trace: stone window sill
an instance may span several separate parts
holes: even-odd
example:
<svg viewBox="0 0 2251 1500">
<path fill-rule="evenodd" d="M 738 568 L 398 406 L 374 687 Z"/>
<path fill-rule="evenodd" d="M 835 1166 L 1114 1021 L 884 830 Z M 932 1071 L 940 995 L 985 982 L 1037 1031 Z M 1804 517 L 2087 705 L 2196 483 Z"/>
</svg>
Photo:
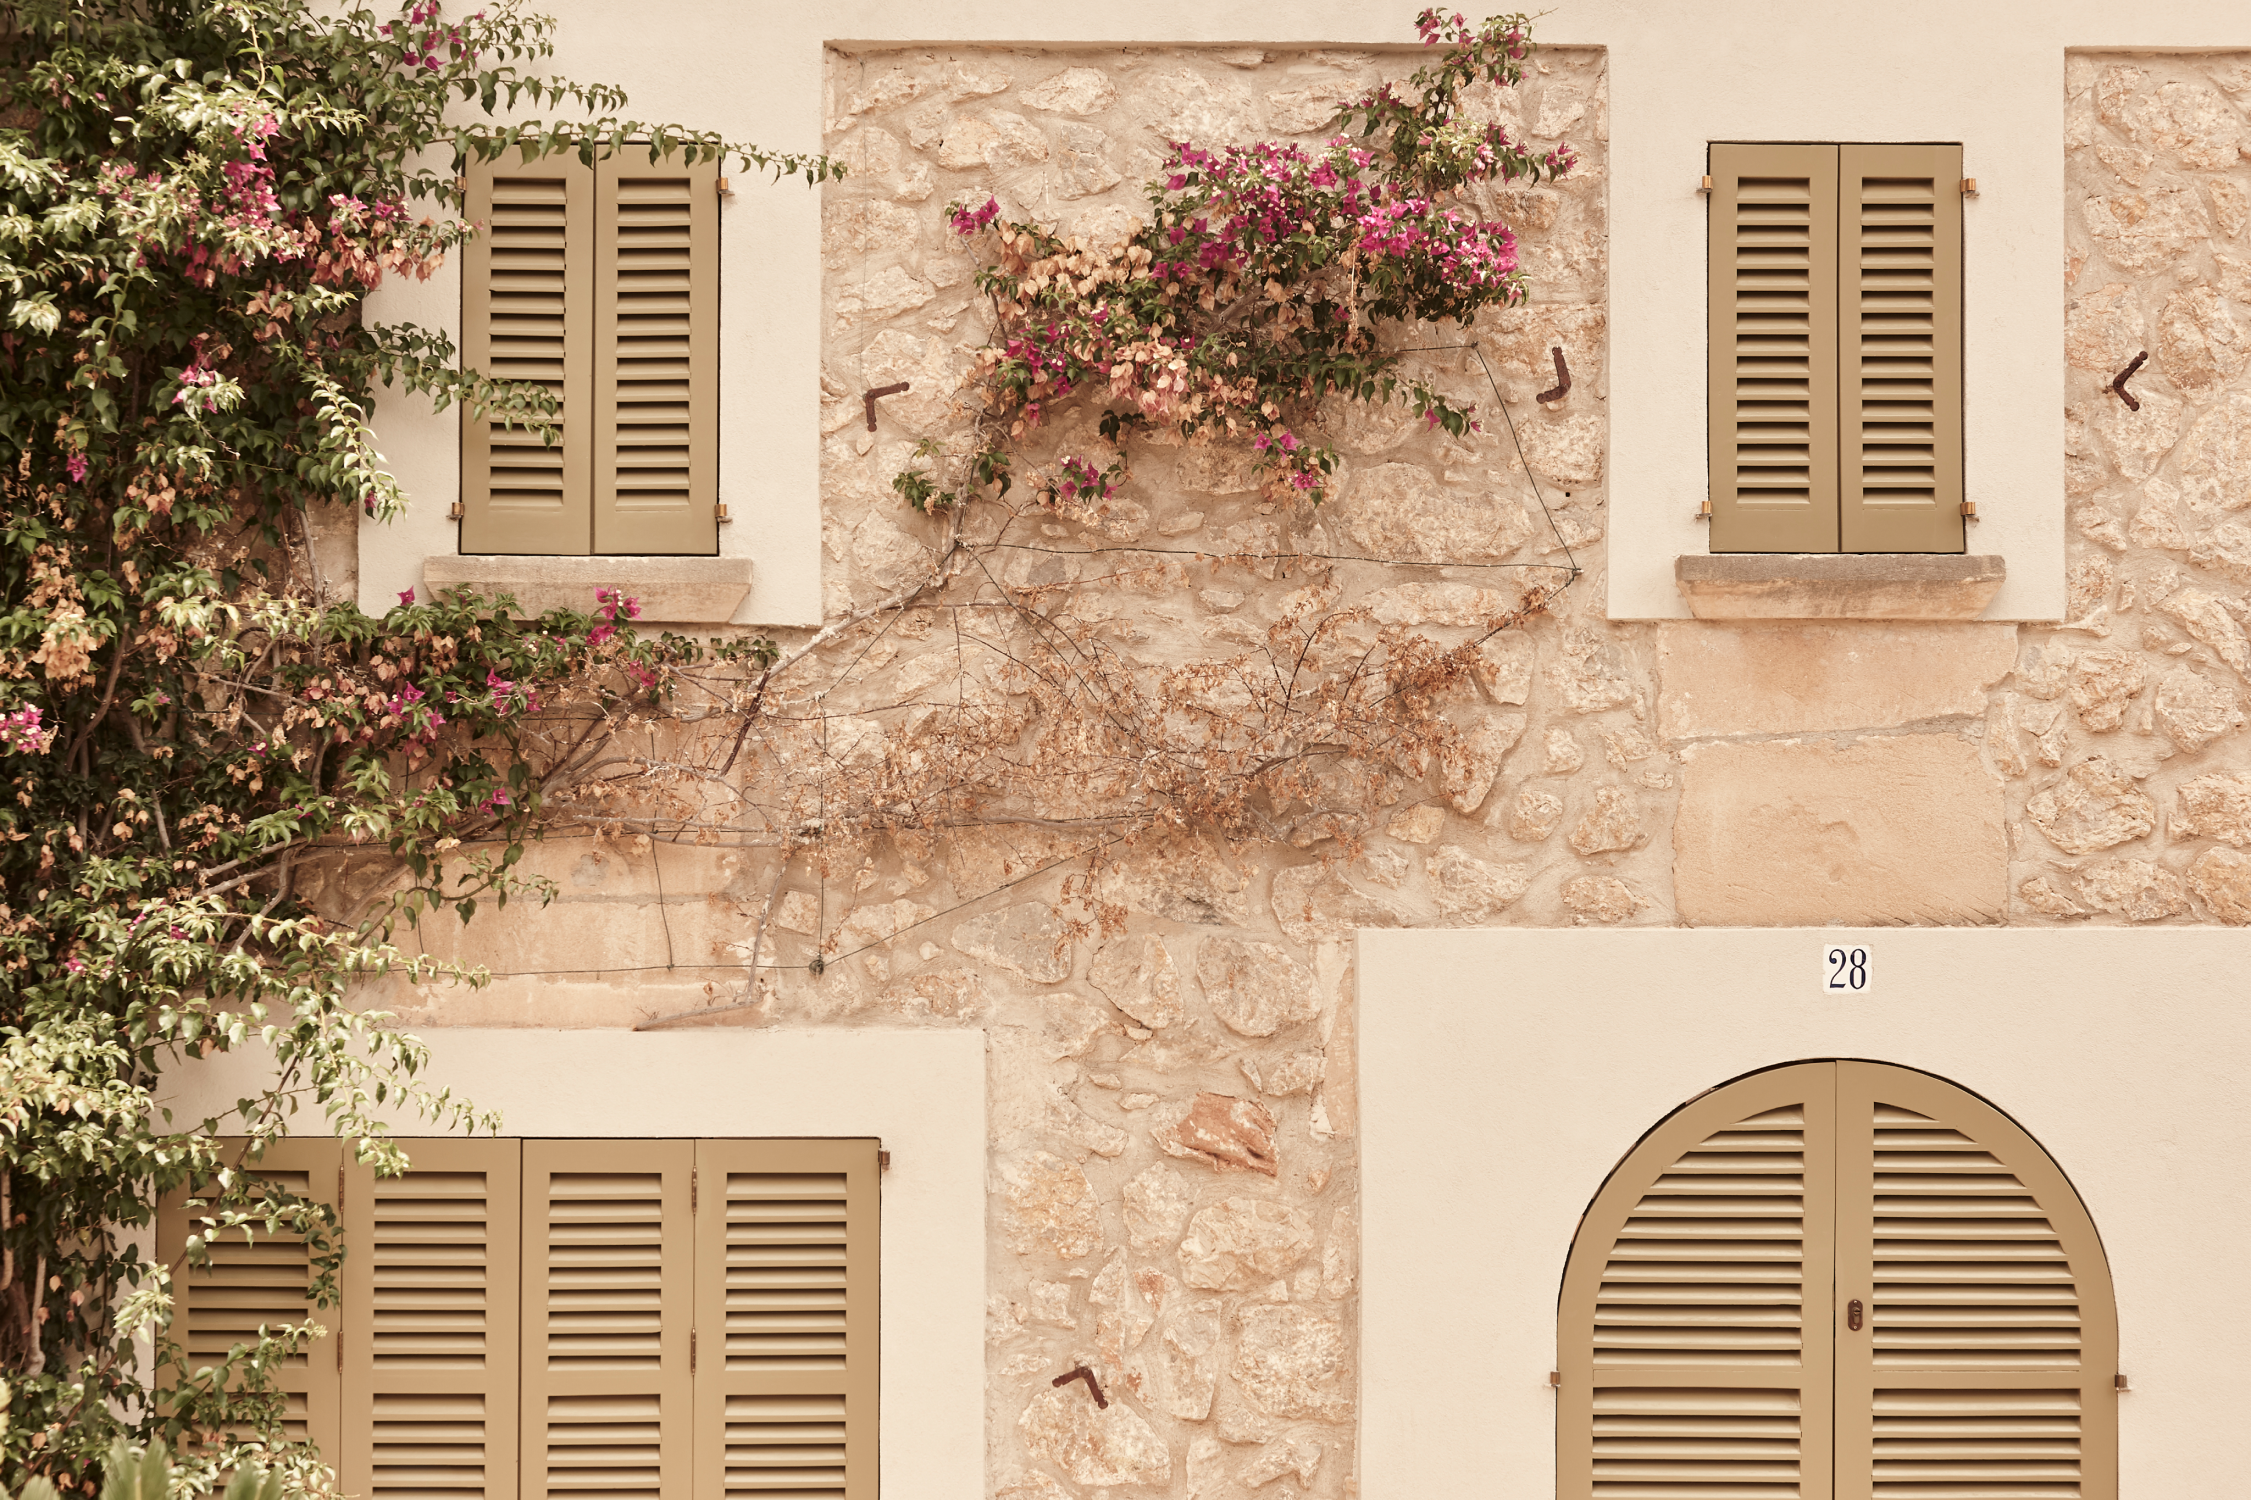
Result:
<svg viewBox="0 0 2251 1500">
<path fill-rule="evenodd" d="M 523 614 L 536 615 L 559 606 L 594 614 L 597 590 L 616 588 L 639 601 L 641 621 L 676 624 L 725 624 L 750 591 L 753 563 L 748 557 L 441 555 L 426 556 L 422 573 L 429 590 L 469 589 L 486 594 L 513 593 Z"/>
<path fill-rule="evenodd" d="M 1977 620 L 1998 593 L 2005 576 L 2004 559 L 1995 555 L 1883 554 L 1722 554 L 1680 556 L 1676 561 L 1676 582 L 1695 619 L 1853 619 L 1960 621 Z"/>
</svg>

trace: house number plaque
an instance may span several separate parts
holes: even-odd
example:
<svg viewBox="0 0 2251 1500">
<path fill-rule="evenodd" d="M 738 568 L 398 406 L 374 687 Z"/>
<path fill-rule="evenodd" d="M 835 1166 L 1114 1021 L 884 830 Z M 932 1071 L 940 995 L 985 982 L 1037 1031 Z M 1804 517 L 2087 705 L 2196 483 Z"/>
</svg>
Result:
<svg viewBox="0 0 2251 1500">
<path fill-rule="evenodd" d="M 1824 992 L 1834 994 L 1865 994 L 1870 988 L 1870 954 L 1866 946 L 1829 946 L 1823 950 Z"/>
</svg>

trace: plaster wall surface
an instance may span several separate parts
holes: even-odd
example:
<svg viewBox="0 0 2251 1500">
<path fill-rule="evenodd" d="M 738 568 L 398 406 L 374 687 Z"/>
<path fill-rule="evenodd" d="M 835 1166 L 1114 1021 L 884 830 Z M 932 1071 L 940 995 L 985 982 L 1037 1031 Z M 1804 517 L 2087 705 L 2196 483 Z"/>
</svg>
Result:
<svg viewBox="0 0 2251 1500">
<path fill-rule="evenodd" d="M 2244 1451 L 2230 1393 L 2251 1377 L 2242 1331 L 2251 1315 L 2235 1249 L 2251 1231 L 2251 1193 L 2240 1167 L 2251 1140 L 2241 1080 L 2251 1064 L 2251 1023 L 2235 1004 L 2243 939 L 2234 933 L 1958 931 L 1829 928 L 1756 931 L 1363 933 L 1358 947 L 1363 1113 L 1362 1493 L 1373 1495 L 1479 1495 L 1542 1500 L 1553 1492 L 1557 1294 L 1579 1218 L 1618 1160 L 1679 1105 L 1744 1073 L 1791 1061 L 1848 1056 L 1942 1075 L 2011 1115 L 2062 1167 L 2095 1219 L 2115 1283 L 2121 1331 L 2120 1495 L 2230 1494 Z M 1867 947 L 1871 988 L 1852 998 L 1823 993 L 1824 952 L 1842 943 Z"/>
</svg>

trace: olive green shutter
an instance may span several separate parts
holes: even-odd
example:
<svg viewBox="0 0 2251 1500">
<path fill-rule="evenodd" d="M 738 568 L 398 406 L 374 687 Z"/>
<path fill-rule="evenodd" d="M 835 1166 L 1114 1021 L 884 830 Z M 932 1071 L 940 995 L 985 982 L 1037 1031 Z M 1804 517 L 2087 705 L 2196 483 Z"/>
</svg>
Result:
<svg viewBox="0 0 2251 1500">
<path fill-rule="evenodd" d="M 600 162 L 595 255 L 592 262 L 596 335 L 593 354 L 593 551 L 598 554 L 713 554 L 717 552 L 718 163 L 685 166 L 672 159 L 654 160 L 645 148 L 630 148 Z"/>
<path fill-rule="evenodd" d="M 692 1469 L 692 1333 L 694 1240 L 690 1201 L 693 1141 L 528 1140 L 523 1143 L 524 1264 L 521 1379 L 521 1493 L 527 1500 L 598 1495 L 608 1500 L 670 1500 L 689 1491 Z"/>
<path fill-rule="evenodd" d="M 343 1283 L 348 1324 L 343 1359 L 344 1443 L 334 1460 L 344 1492 L 393 1500 L 517 1500 L 521 1141 L 429 1139 L 406 1142 L 412 1167 L 403 1177 L 380 1179 L 364 1165 L 349 1168 L 345 1218 L 349 1248 Z"/>
<path fill-rule="evenodd" d="M 1960 552 L 1964 550 L 1962 424 L 1961 149 L 1959 145 L 1844 145 L 1840 150 L 1840 251 L 1843 277 L 1840 398 L 1842 407 L 1841 549 L 1846 552 Z"/>
<path fill-rule="evenodd" d="M 176 1282 L 172 1336 L 185 1347 L 190 1371 L 217 1364 L 234 1345 L 255 1342 L 259 1328 L 317 1320 L 330 1334 L 283 1360 L 275 1381 L 284 1396 L 283 1432 L 291 1440 L 316 1442 L 325 1456 L 337 1452 L 340 1424 L 337 1341 L 343 1334 L 346 1308 L 313 1309 L 307 1295 L 311 1274 L 308 1248 L 301 1235 L 269 1235 L 262 1226 L 221 1232 L 210 1241 L 210 1261 L 207 1267 L 184 1269 Z M 275 1182 L 291 1193 L 334 1204 L 343 1149 L 333 1138 L 279 1141 L 244 1169 Z M 191 1220 L 206 1210 L 188 1208 L 177 1193 L 159 1206 L 159 1253 L 168 1263 L 179 1260 L 188 1236 L 205 1232 Z M 244 1142 L 228 1140 L 228 1159 L 237 1159 Z"/>
<path fill-rule="evenodd" d="M 1561 1500 L 1717 1500 L 1721 1497 L 1827 1500 L 1830 1494 L 1834 1189 L 1835 1068 L 1824 1063 L 1776 1069 L 1693 1101 L 1648 1135 L 1616 1169 L 1587 1212 L 1569 1259 L 1559 1307 L 1558 1494 Z"/>
<path fill-rule="evenodd" d="M 1973 1496 L 1980 1500 L 2113 1500 L 2117 1493 L 2115 1389 L 2117 1329 L 2106 1259 L 2090 1218 L 2057 1165 L 2007 1117 L 1971 1094 L 1923 1073 L 1849 1061 L 1839 1067 L 1837 1495 Z M 1851 1301 L 1863 1303 L 1862 1328 L 1849 1328 Z"/>
<path fill-rule="evenodd" d="M 594 317 L 595 173 L 571 154 L 511 158 L 475 167 L 469 175 L 469 218 L 488 227 L 467 244 L 464 275 L 464 359 L 490 377 L 541 383 L 562 401 L 561 434 L 551 442 L 520 426 L 514 428 L 463 408 L 461 550 L 466 554 L 585 554 L 592 540 L 590 466 L 594 440 L 590 412 Z"/>
<path fill-rule="evenodd" d="M 1832 145 L 1712 145 L 1709 273 L 1710 549 L 1714 552 L 1829 552 L 1837 550 L 1837 148 Z"/>
<path fill-rule="evenodd" d="M 697 1145 L 700 1205 L 697 1228 L 697 1325 L 702 1354 L 696 1383 L 696 1500 L 874 1500 L 876 1489 L 879 1220 L 878 1141 L 853 1140 L 715 1140 Z"/>
</svg>

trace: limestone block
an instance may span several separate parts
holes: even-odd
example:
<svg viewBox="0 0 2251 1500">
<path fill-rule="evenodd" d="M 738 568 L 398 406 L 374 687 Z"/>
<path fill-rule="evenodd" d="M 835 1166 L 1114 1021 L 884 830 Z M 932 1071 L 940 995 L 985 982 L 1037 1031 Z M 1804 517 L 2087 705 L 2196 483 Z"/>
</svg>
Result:
<svg viewBox="0 0 2251 1500">
<path fill-rule="evenodd" d="M 1481 642 L 1473 671 L 1480 687 L 1493 703 L 1508 705 L 1523 705 L 1529 697 L 1534 652 L 1530 639 L 1512 632 Z"/>
<path fill-rule="evenodd" d="M 1234 1168 L 1257 1171 L 1272 1177 L 1279 1173 L 1274 1139 L 1275 1121 L 1270 1113 L 1255 1101 L 1200 1091 L 1179 1120 L 1152 1132 L 1152 1138 L 1164 1153 L 1183 1159 L 1204 1161 L 1220 1169 Z"/>
<path fill-rule="evenodd" d="M 1101 1246 L 1100 1204 L 1082 1169 L 1045 1151 L 1036 1151 L 1028 1158 L 1001 1166 L 1003 1194 L 1002 1234 L 1009 1249 L 1019 1255 L 1033 1255 L 1043 1250 L 1062 1260 L 1076 1260 L 1092 1253 Z"/>
<path fill-rule="evenodd" d="M 1218 1291 L 1239 1291 L 1271 1283 L 1295 1270 L 1313 1252 L 1314 1224 L 1307 1210 L 1264 1199 L 1231 1197 L 1203 1209 L 1194 1216 L 1179 1249 L 1183 1279 L 1190 1287 Z"/>
<path fill-rule="evenodd" d="M 1555 486 L 1568 489 L 1596 484 L 1602 479 L 1607 424 L 1599 414 L 1522 421 L 1518 433 L 1533 473 Z"/>
<path fill-rule="evenodd" d="M 1246 89 L 1235 83 L 1216 84 L 1190 68 L 1176 67 L 1143 73 L 1135 82 L 1135 104 L 1153 136 L 1164 141 L 1183 140 L 1208 143 L 1254 139 L 1258 123 Z"/>
<path fill-rule="evenodd" d="M 1207 1300 L 1168 1311 L 1158 1349 L 1165 1412 L 1179 1419 L 1199 1422 L 1208 1420 L 1222 1363 L 1220 1302 Z"/>
<path fill-rule="evenodd" d="M 1306 87 L 1268 92 L 1265 97 L 1267 121 L 1271 130 L 1278 135 L 1306 135 L 1321 131 L 1336 119 L 1344 103 L 1358 93 L 1349 79 L 1340 78 Z"/>
<path fill-rule="evenodd" d="M 2067 363 L 2076 368 L 2111 378 L 2149 342 L 2130 284 L 2114 281 L 2072 302 L 2066 311 L 2065 350 Z"/>
<path fill-rule="evenodd" d="M 1373 592 L 1364 601 L 1379 625 L 1488 627 L 1521 607 L 1521 596 L 1500 590 L 1453 583 L 1408 583 Z"/>
<path fill-rule="evenodd" d="M 1577 823 L 1569 836 L 1570 845 L 1581 855 L 1631 850 L 1644 838 L 1633 794 L 1623 787 L 1610 786 L 1598 789 L 1593 804 Z"/>
<path fill-rule="evenodd" d="M 1539 843 L 1551 836 L 1561 821 L 1565 808 L 1563 800 L 1553 792 L 1529 782 L 1520 787 L 1514 800 L 1507 805 L 1503 825 L 1511 838 L 1520 842 Z"/>
<path fill-rule="evenodd" d="M 1017 1423 L 1029 1452 L 1056 1465 L 1081 1485 L 1164 1484 L 1172 1477 L 1172 1458 L 1164 1440 L 1122 1400 L 1111 1400 L 1107 1407 L 1098 1407 L 1082 1381 L 1064 1388 L 1047 1387 L 1034 1396 Z"/>
<path fill-rule="evenodd" d="M 1567 880 L 1562 889 L 1564 905 L 1583 919 L 1612 924 L 1628 919 L 1645 903 L 1621 880 L 1608 876 L 1580 875 Z"/>
<path fill-rule="evenodd" d="M 2161 370 L 2181 391 L 2194 397 L 2208 394 L 2243 369 L 2251 356 L 2251 342 L 2235 322 L 2221 293 L 2209 286 L 2193 286 L 2172 293 L 2160 313 L 2154 355 Z"/>
<path fill-rule="evenodd" d="M 1269 1417 L 1341 1421 L 1350 1417 L 1352 1402 L 1343 1385 L 1347 1346 L 1342 1323 L 1302 1305 L 1250 1305 L 1238 1311 L 1236 1352 L 1229 1372 L 1251 1406 Z"/>
<path fill-rule="evenodd" d="M 1428 469 L 1416 464 L 1389 463 L 1372 466 L 1353 477 L 1327 507 L 1360 552 L 1379 558 L 1415 562 L 1479 562 L 1504 560 L 1532 535 L 1534 524 L 1521 502 L 1512 497 L 1442 490 Z"/>
<path fill-rule="evenodd" d="M 1284 1097 L 1311 1092 L 1324 1078 L 1326 1070 L 1326 1054 L 1321 1048 L 1272 1056 L 1247 1056 L 1238 1061 L 1239 1070 L 1261 1093 L 1274 1097 Z"/>
<path fill-rule="evenodd" d="M 2134 922 L 2148 922 L 2188 913 L 2189 906 L 2182 878 L 2147 860 L 2121 860 L 2098 866 L 2081 872 L 2073 883 L 2081 899 L 2091 906 L 2123 916 Z"/>
<path fill-rule="evenodd" d="M 1176 1169 L 1160 1163 L 1145 1170 L 1127 1183 L 1122 1193 L 1124 1221 L 1130 1247 L 1136 1254 L 1147 1255 L 1166 1251 L 1178 1240 L 1193 1202 L 1193 1194 Z"/>
<path fill-rule="evenodd" d="M 1552 350 L 1562 348 L 1576 390 L 1593 391 L 1600 386 L 1606 349 L 1607 310 L 1598 303 L 1533 303 L 1481 317 L 1474 331 L 1496 377 L 1511 386 L 1525 399 L 1556 384 Z M 1536 223 L 1537 215 L 1518 212 L 1509 221 L 1520 230 L 1553 228 Z M 1526 209 L 1542 203 L 1552 216 L 1557 197 L 1542 190 L 1523 204 Z"/>
<path fill-rule="evenodd" d="M 2043 915 L 2060 918 L 2082 917 L 2088 914 L 2043 876 L 2030 876 L 2020 883 L 2017 894 L 2026 905 Z"/>
<path fill-rule="evenodd" d="M 1094 127 L 1074 124 L 1062 127 L 1054 155 L 1055 164 L 1050 176 L 1051 191 L 1058 199 L 1073 200 L 1105 192 L 1119 183 L 1123 177 L 1108 156 L 1109 137 Z"/>
<path fill-rule="evenodd" d="M 2247 642 L 2243 628 L 2212 594 L 2193 588 L 2183 588 L 2168 596 L 2158 607 L 2160 612 L 2177 621 L 2190 635 L 2210 648 L 2218 658 L 2242 677 L 2251 677 L 2251 642 Z"/>
<path fill-rule="evenodd" d="M 2018 628 L 2007 624 L 1959 623 L 1804 622 L 1800 623 L 1666 622 L 1656 629 L 1658 735 L 1672 741 L 1724 735 L 1787 734 L 1901 726 L 1929 719 L 1983 714 L 1988 690 L 2015 666 Z"/>
<path fill-rule="evenodd" d="M 1485 714 L 1441 748 L 1438 758 L 1440 788 L 1457 812 L 1467 815 L 1475 812 L 1489 793 L 1503 761 L 1522 736 L 1527 718 L 1521 714 Z"/>
<path fill-rule="evenodd" d="M 2177 473 L 2192 510 L 2205 515 L 2241 509 L 2251 503 L 2251 393 L 2231 391 L 2195 422 L 2180 445 Z"/>
<path fill-rule="evenodd" d="M 994 1500 L 1074 1500 L 1072 1494 L 1051 1476 L 1039 1470 L 1017 1467 L 1011 1467 L 1000 1472 L 995 1481 Z"/>
<path fill-rule="evenodd" d="M 2160 270 L 2207 246 L 2212 226 L 2204 203 L 2193 187 L 2178 185 L 2105 196 L 2088 196 L 2081 205 L 2081 216 L 2098 249 L 2115 268 L 2130 275 L 2142 275 Z"/>
<path fill-rule="evenodd" d="M 949 100 L 956 102 L 997 94 L 1009 88 L 1013 81 L 1009 73 L 991 57 L 981 57 L 973 61 L 952 59 L 944 71 L 940 82 Z"/>
<path fill-rule="evenodd" d="M 1309 1020 L 1319 1014 L 1320 1000 L 1313 972 L 1276 945 L 1234 938 L 1205 937 L 1197 942 L 1196 969 L 1198 981 L 1215 1014 L 1232 1032 L 1249 1037 L 1268 1037 L 1287 1024 Z"/>
<path fill-rule="evenodd" d="M 2186 667 L 2175 667 L 2160 683 L 2154 695 L 2154 718 L 2157 725 L 2184 751 L 2195 751 L 2246 722 L 2237 693 Z"/>
<path fill-rule="evenodd" d="M 1058 983 L 1071 975 L 1073 949 L 1062 921 L 1045 902 L 1027 902 L 965 921 L 952 934 L 952 945 L 967 956 L 999 966 L 1038 984 Z"/>
<path fill-rule="evenodd" d="M 955 1020 L 979 1020 L 990 1013 L 992 1000 L 978 975 L 964 968 L 928 971 L 892 980 L 879 997 L 883 1007 L 900 1015 Z"/>
<path fill-rule="evenodd" d="M 848 329 L 872 322 L 880 322 L 927 305 L 936 295 L 935 289 L 923 278 L 911 275 L 901 267 L 891 265 L 866 280 L 847 284 L 839 293 L 835 304 L 838 328 Z"/>
<path fill-rule="evenodd" d="M 1674 828 L 1675 904 L 1684 920 L 1696 925 L 1811 925 L 1902 922 L 1933 923 L 1995 921 L 2005 909 L 2008 853 L 2001 782 L 1986 769 L 1974 743 L 1954 735 L 1866 736 L 1851 742 L 1792 740 L 1702 746 L 1684 754 L 1683 790 Z"/>
<path fill-rule="evenodd" d="M 1152 935 L 1138 939 L 1114 938 L 1096 953 L 1089 974 L 1089 983 L 1116 1007 L 1142 1026 L 1157 1031 L 1178 1021 L 1183 1014 L 1180 979 L 1168 949 L 1160 939 Z"/>
<path fill-rule="evenodd" d="M 2170 837 L 2205 837 L 2241 848 L 2251 844 L 2251 771 L 2202 775 L 2185 782 L 2177 789 L 2178 809 L 2168 828 Z"/>
<path fill-rule="evenodd" d="M 2072 766 L 2060 782 L 2034 794 L 2027 803 L 2026 816 L 2059 848 L 2070 854 L 2085 854 L 2124 843 L 2147 834 L 2155 824 L 2155 803 L 2133 783 L 2133 779 L 2109 761 L 2097 755 Z"/>
<path fill-rule="evenodd" d="M 1638 692 L 1624 671 L 1622 651 L 1605 632 L 1576 628 L 1565 635 L 1560 659 L 1549 665 L 1545 677 L 1570 712 L 1586 715 L 1635 703 Z M 1554 770 L 1554 731 L 1550 732 L 1550 770 Z"/>
<path fill-rule="evenodd" d="M 849 95 L 842 113 L 847 116 L 855 116 L 869 111 L 895 108 L 922 96 L 926 87 L 924 81 L 900 68 L 893 68 Z"/>
<path fill-rule="evenodd" d="M 1276 873 L 1273 879 L 1273 907 L 1277 923 L 1293 941 L 1308 945 L 1325 941 L 1341 941 L 1359 928 L 1386 928 L 1406 925 L 1406 913 L 1389 901 L 1357 891 L 1332 869 L 1317 864 L 1291 867 Z"/>
<path fill-rule="evenodd" d="M 1425 859 L 1425 869 L 1442 916 L 1454 925 L 1475 925 L 1490 920 L 1518 900 L 1529 887 L 1529 867 L 1520 864 L 1496 865 L 1472 857 L 1458 846 L 1444 845 L 1432 851 Z"/>
<path fill-rule="evenodd" d="M 1560 727 L 1552 727 L 1545 732 L 1543 746 L 1545 771 L 1551 775 L 1568 775 L 1580 769 L 1584 762 L 1584 750 L 1570 730 Z"/>
<path fill-rule="evenodd" d="M 1242 1482 L 1254 1488 L 1261 1487 L 1287 1474 L 1295 1473 L 1302 1484 L 1310 1484 L 1317 1469 L 1322 1452 L 1321 1444 L 1308 1438 L 1276 1440 L 1265 1445 L 1242 1470 Z"/>
<path fill-rule="evenodd" d="M 2209 84 L 2176 80 L 2168 82 L 2127 110 L 2127 122 L 2134 138 L 2168 154 L 2184 167 L 2199 170 L 2225 169 L 2237 164 L 2239 149 L 2246 143 L 2241 115 Z"/>
<path fill-rule="evenodd" d="M 1446 818 L 1445 809 L 1433 803 L 1420 803 L 1395 814 L 1383 829 L 1390 837 L 1411 845 L 1425 845 L 1434 841 L 1444 829 Z"/>
<path fill-rule="evenodd" d="M 1790 619 L 1855 620 L 1898 619 L 1953 621 L 1977 619 L 1998 592 L 2005 574 L 2004 560 L 1996 555 L 1814 553 L 1810 554 L 1686 554 L 1675 558 L 1675 584 L 1695 618 L 1706 620 Z"/>
<path fill-rule="evenodd" d="M 1084 117 L 1109 109 L 1118 100 L 1116 90 L 1106 75 L 1096 69 L 1073 67 L 1053 75 L 1017 96 L 1026 107 L 1045 112 Z"/>
<path fill-rule="evenodd" d="M 1097 1310 L 1096 1341 L 1104 1359 L 1115 1365 L 1122 1364 L 1124 1355 L 1137 1348 L 1155 1320 L 1127 1273 L 1126 1251 L 1117 1249 L 1102 1271 L 1094 1278 L 1089 1290 L 1089 1304 Z"/>
<path fill-rule="evenodd" d="M 2198 899 L 2220 919 L 2234 925 L 2251 924 L 2251 857 L 2226 848 L 2212 848 L 2198 858 L 2189 871 L 2189 885 Z"/>
<path fill-rule="evenodd" d="M 2122 722 L 2132 699 L 2141 693 L 2147 681 L 2140 655 L 2113 648 L 2081 652 L 2073 664 L 2069 703 L 2091 732 L 2100 733 L 2115 730 Z"/>
</svg>

